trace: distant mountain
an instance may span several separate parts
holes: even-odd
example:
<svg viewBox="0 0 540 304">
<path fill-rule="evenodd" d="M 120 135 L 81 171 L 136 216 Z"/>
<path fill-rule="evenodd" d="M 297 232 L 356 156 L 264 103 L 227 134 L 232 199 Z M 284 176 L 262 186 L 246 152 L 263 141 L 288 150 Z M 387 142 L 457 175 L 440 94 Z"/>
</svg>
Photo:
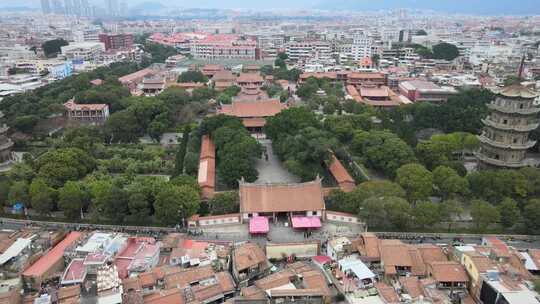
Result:
<svg viewBox="0 0 540 304">
<path fill-rule="evenodd" d="M 336 10 L 353 10 L 357 11 L 364 10 L 383 10 L 400 8 L 425 9 L 433 10 L 442 12 L 487 15 L 529 15 L 540 14 L 540 0 L 442 0 L 349 0 L 322 0 L 318 6 L 319 9 Z"/>
</svg>

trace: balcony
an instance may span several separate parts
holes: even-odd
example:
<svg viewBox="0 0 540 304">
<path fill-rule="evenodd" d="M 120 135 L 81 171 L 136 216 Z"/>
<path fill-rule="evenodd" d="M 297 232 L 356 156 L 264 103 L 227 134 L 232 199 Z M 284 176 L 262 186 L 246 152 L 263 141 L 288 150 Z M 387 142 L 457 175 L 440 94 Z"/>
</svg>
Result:
<svg viewBox="0 0 540 304">
<path fill-rule="evenodd" d="M 520 150 L 525 150 L 533 147 L 536 143 L 536 141 L 529 140 L 528 142 L 524 144 L 518 143 L 512 143 L 512 144 L 495 141 L 489 138 L 482 134 L 483 135 L 477 136 L 480 141 L 480 142 L 494 147 L 503 149 Z"/>
<path fill-rule="evenodd" d="M 504 124 L 496 122 L 493 121 L 488 118 L 484 119 L 482 119 L 482 122 L 487 126 L 492 127 L 496 129 L 509 131 L 524 132 L 530 132 L 534 130 L 538 127 L 540 123 L 538 122 L 533 123 L 524 125 L 514 125 Z"/>
<path fill-rule="evenodd" d="M 536 107 L 527 108 L 523 109 L 515 108 L 510 108 L 491 103 L 487 104 L 487 106 L 489 109 L 498 111 L 499 112 L 510 114 L 517 114 L 528 115 L 535 114 L 540 112 L 540 108 Z"/>
<path fill-rule="evenodd" d="M 493 166 L 511 168 L 519 168 L 527 166 L 533 166 L 535 165 L 535 161 L 531 159 L 525 159 L 521 161 L 515 162 L 508 162 L 491 158 L 488 157 L 480 153 L 475 153 L 475 155 L 480 161 Z"/>
</svg>

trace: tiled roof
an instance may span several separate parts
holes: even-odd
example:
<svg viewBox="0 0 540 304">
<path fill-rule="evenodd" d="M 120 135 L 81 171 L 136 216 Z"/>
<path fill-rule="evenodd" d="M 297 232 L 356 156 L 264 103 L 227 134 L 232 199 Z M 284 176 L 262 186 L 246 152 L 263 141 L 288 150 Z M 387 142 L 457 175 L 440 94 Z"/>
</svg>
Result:
<svg viewBox="0 0 540 304">
<path fill-rule="evenodd" d="M 211 266 L 204 266 L 195 268 L 183 269 L 174 273 L 166 274 L 164 279 L 166 288 L 168 289 L 178 287 L 182 288 L 187 286 L 193 283 L 198 282 L 204 279 L 212 277 L 215 274 Z"/>
<path fill-rule="evenodd" d="M 64 107 L 72 111 L 81 111 L 85 110 L 89 111 L 102 110 L 109 106 L 106 104 L 76 104 L 72 99 L 65 103 L 64 102 Z"/>
<path fill-rule="evenodd" d="M 436 261 L 447 261 L 448 259 L 446 255 L 443 252 L 441 247 L 431 244 L 420 244 L 415 247 L 419 250 L 419 251 L 422 257 L 424 263 L 428 264 L 429 263 Z"/>
<path fill-rule="evenodd" d="M 241 83 L 258 82 L 263 82 L 264 80 L 260 74 L 256 73 L 242 73 L 236 78 L 237 83 Z"/>
<path fill-rule="evenodd" d="M 262 263 L 266 261 L 266 256 L 261 248 L 257 244 L 253 243 L 246 243 L 241 245 L 234 250 L 233 261 L 235 263 L 237 271 L 241 271 L 242 270 Z"/>
<path fill-rule="evenodd" d="M 43 275 L 46 272 L 63 258 L 64 251 L 73 244 L 81 237 L 82 233 L 73 231 L 69 233 L 65 238 L 47 253 L 43 256 L 36 262 L 23 272 L 23 276 L 28 277 L 35 276 L 35 277 Z"/>
<path fill-rule="evenodd" d="M 504 96 L 509 97 L 530 98 L 535 98 L 539 96 L 540 96 L 537 92 L 520 84 L 514 84 L 516 85 L 505 86 L 507 87 L 493 89 L 494 93 Z"/>
<path fill-rule="evenodd" d="M 294 184 L 259 184 L 240 182 L 240 188 L 239 192 L 240 198 L 240 209 L 242 213 L 267 212 L 282 212 L 325 210 L 322 187 L 320 179 L 317 180 L 310 182 Z"/>
<path fill-rule="evenodd" d="M 390 286 L 385 283 L 381 282 L 377 282 L 376 284 L 375 282 L 375 286 L 378 291 L 380 296 L 384 299 L 385 303 L 391 304 L 396 303 L 400 303 L 400 300 L 398 295 L 394 289 Z"/>
<path fill-rule="evenodd" d="M 353 191 L 355 181 L 354 180 L 339 160 L 332 154 L 328 168 L 333 177 L 335 178 L 338 184 L 343 191 Z M 352 183 L 352 188 L 351 186 Z"/>
<path fill-rule="evenodd" d="M 430 272 L 434 279 L 439 282 L 468 282 L 469 280 L 465 270 L 462 265 L 456 262 L 452 261 L 448 261 L 444 262 L 433 262 L 429 264 Z"/>
<path fill-rule="evenodd" d="M 406 293 L 408 294 L 414 299 L 418 298 L 420 296 L 425 296 L 423 291 L 419 280 L 418 277 L 414 276 L 409 276 L 411 277 L 400 277 L 399 280 L 403 287 Z"/>
<path fill-rule="evenodd" d="M 222 105 L 220 112 L 227 115 L 234 116 L 242 118 L 251 118 L 258 117 L 260 118 L 273 116 L 277 114 L 283 110 L 287 108 L 287 105 L 283 104 L 277 99 L 267 99 L 269 100 L 247 101 L 241 101 L 235 100 L 229 105 Z"/>
</svg>

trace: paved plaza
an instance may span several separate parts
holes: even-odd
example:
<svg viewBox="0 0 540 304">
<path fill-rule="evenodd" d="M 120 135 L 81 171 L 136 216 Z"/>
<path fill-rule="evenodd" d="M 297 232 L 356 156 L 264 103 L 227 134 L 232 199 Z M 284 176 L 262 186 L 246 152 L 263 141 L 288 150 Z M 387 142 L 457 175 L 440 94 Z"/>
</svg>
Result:
<svg viewBox="0 0 540 304">
<path fill-rule="evenodd" d="M 261 159 L 257 159 L 256 168 L 259 174 L 259 178 L 256 181 L 256 183 L 296 183 L 300 182 L 300 179 L 289 172 L 283 167 L 283 165 L 277 156 L 274 154 L 271 140 L 265 139 L 259 141 L 265 150 L 268 157 L 268 161 L 264 155 L 263 155 Z"/>
</svg>

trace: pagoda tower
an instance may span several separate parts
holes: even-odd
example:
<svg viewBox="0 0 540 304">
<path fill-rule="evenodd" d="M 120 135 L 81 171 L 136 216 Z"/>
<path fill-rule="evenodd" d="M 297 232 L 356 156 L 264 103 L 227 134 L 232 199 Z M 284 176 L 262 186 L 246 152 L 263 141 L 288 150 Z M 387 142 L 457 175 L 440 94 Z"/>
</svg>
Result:
<svg viewBox="0 0 540 304">
<path fill-rule="evenodd" d="M 535 145 L 536 141 L 529 140 L 529 133 L 534 130 L 539 126 L 539 121 L 536 115 L 540 112 L 540 108 L 535 106 L 534 101 L 540 94 L 524 86 L 517 84 L 493 90 L 497 98 L 487 105 L 490 112 L 488 116 L 482 120 L 484 127 L 482 134 L 478 136 L 481 144 L 480 149 L 476 155 L 479 162 L 479 168 L 518 168 L 526 166 L 534 165 L 534 161 L 526 158 L 526 154 L 527 150 Z"/>
</svg>

